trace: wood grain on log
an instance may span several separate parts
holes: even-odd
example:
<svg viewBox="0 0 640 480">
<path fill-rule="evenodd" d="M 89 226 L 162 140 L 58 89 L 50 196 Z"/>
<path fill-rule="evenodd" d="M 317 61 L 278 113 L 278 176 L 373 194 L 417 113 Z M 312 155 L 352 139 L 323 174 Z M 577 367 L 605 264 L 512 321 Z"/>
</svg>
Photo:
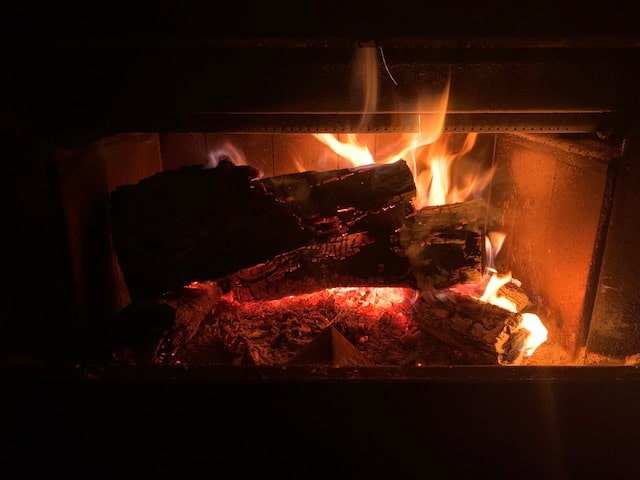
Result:
<svg viewBox="0 0 640 480">
<path fill-rule="evenodd" d="M 479 281 L 484 267 L 484 234 L 481 221 L 487 205 L 480 201 L 470 201 L 448 205 L 424 207 L 409 217 L 400 232 L 400 243 L 412 266 L 420 290 L 430 290 L 446 288 L 456 284 Z"/>
<path fill-rule="evenodd" d="M 438 341 L 448 345 L 459 352 L 461 356 L 460 364 L 494 365 L 507 363 L 504 346 L 511 336 L 518 328 L 521 322 L 521 315 L 453 291 L 446 291 L 434 298 L 420 297 L 414 305 L 415 319 L 419 326 Z M 508 358 L 512 358 L 512 352 L 508 352 Z"/>
</svg>

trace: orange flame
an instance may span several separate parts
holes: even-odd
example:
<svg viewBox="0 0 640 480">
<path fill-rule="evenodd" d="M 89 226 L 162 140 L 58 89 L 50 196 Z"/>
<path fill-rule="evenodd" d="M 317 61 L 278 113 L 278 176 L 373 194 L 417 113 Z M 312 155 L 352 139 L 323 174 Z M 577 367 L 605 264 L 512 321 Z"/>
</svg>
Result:
<svg viewBox="0 0 640 480">
<path fill-rule="evenodd" d="M 347 142 L 342 142 L 332 134 L 324 134 L 313 134 L 314 137 L 332 149 L 335 153 L 349 161 L 355 167 L 374 163 L 373 156 L 366 145 L 361 145 L 358 140 L 357 136 L 354 134 L 346 134 Z"/>
<path fill-rule="evenodd" d="M 525 357 L 532 356 L 538 346 L 547 341 L 548 335 L 548 331 L 538 316 L 531 313 L 521 313 L 522 319 L 520 326 L 520 328 L 529 332 L 525 343 L 524 352 Z"/>
<path fill-rule="evenodd" d="M 475 144 L 477 133 L 467 134 L 459 151 L 451 154 L 451 135 L 439 135 L 434 139 L 434 135 L 424 135 L 419 132 L 404 137 L 404 145 L 397 145 L 398 150 L 384 158 L 380 163 L 391 163 L 401 159 L 405 159 L 413 175 L 416 188 L 416 195 L 413 205 L 418 209 L 432 205 L 441 205 L 462 202 L 482 192 L 489 185 L 494 172 L 493 167 L 486 172 L 481 172 L 479 168 L 475 170 L 468 169 L 454 177 L 452 173 L 452 167 L 456 161 L 470 152 Z M 357 134 L 347 134 L 344 141 L 339 140 L 335 135 L 327 133 L 313 134 L 315 138 L 331 148 L 336 154 L 345 159 L 353 166 L 362 166 L 376 163 L 372 154 L 367 146 L 360 143 Z"/>
<path fill-rule="evenodd" d="M 406 161 L 413 175 L 416 188 L 415 207 L 419 209 L 431 205 L 440 205 L 465 201 L 472 195 L 480 193 L 489 183 L 493 174 L 493 170 L 485 173 L 466 171 L 453 178 L 451 168 L 455 161 L 469 153 L 475 144 L 477 133 L 468 134 L 458 152 L 454 153 L 449 142 L 452 137 L 448 135 L 443 135 L 452 79 L 449 75 L 440 93 L 422 97 L 416 103 L 412 112 L 403 112 L 416 115 L 417 131 L 403 135 L 401 141 L 390 147 L 390 151 L 379 160 L 382 163 L 390 163 L 402 159 Z M 369 117 L 377 111 L 378 91 L 378 63 L 377 48 L 365 47 L 357 50 L 353 63 L 352 82 L 352 95 L 362 102 L 362 117 L 358 128 L 363 130 Z M 328 133 L 318 133 L 313 136 L 356 167 L 376 163 L 374 157 L 366 145 L 361 145 L 356 134 L 346 134 L 346 141 L 339 140 L 335 135 Z"/>
<path fill-rule="evenodd" d="M 470 169 L 453 176 L 453 167 L 456 161 L 470 152 L 475 144 L 477 137 L 477 133 L 465 135 L 464 143 L 458 152 L 453 152 L 450 145 L 451 135 L 443 135 L 426 149 L 412 151 L 410 167 L 414 176 L 417 192 L 414 202 L 414 206 L 419 209 L 426 206 L 450 204 L 464 201 L 475 195 L 480 194 L 489 183 L 493 175 L 493 169 L 481 174 L 479 167 L 475 171 Z"/>
</svg>

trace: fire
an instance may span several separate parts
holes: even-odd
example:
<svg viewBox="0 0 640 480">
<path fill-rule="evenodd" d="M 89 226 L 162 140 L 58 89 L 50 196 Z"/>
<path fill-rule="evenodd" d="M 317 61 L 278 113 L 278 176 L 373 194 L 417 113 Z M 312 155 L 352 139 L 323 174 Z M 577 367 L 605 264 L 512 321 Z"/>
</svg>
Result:
<svg viewBox="0 0 640 480">
<path fill-rule="evenodd" d="M 493 231 L 487 233 L 485 239 L 485 245 L 487 265 L 488 268 L 495 268 L 495 259 L 502 246 L 507 235 L 502 232 L 497 232 Z"/>
<path fill-rule="evenodd" d="M 530 332 L 525 343 L 525 356 L 528 357 L 534 353 L 538 346 L 547 341 L 548 331 L 538 316 L 531 313 L 521 313 L 522 319 L 520 326 L 520 328 Z"/>
<path fill-rule="evenodd" d="M 477 133 L 466 134 L 457 149 L 453 144 L 458 138 L 444 132 L 445 118 L 447 110 L 450 86 L 449 80 L 441 95 L 433 98 L 427 103 L 423 99 L 417 109 L 417 132 L 403 135 L 402 141 L 394 145 L 393 151 L 377 161 L 389 163 L 404 159 L 411 170 L 416 188 L 416 195 L 413 202 L 416 209 L 432 206 L 463 202 L 482 193 L 492 180 L 494 172 L 494 166 L 484 172 L 479 168 L 453 169 L 460 159 L 470 154 L 477 140 Z M 473 293 L 479 289 L 477 285 L 463 286 L 459 289 L 483 302 L 492 304 L 517 314 L 517 304 L 500 293 L 500 289 L 514 280 L 511 273 L 501 274 L 494 268 L 494 261 L 505 239 L 505 234 L 501 232 L 489 232 L 486 238 L 487 266 L 484 289 L 480 296 Z M 332 134 L 314 134 L 315 138 L 329 147 L 337 154 L 350 162 L 353 167 L 377 163 L 366 145 L 362 145 L 356 134 L 346 134 L 344 142 Z M 521 313 L 521 325 L 517 328 L 529 331 L 524 348 L 524 356 L 530 356 L 547 338 L 547 330 L 537 315 L 530 313 Z M 368 60 L 357 64 L 366 69 L 359 78 L 369 79 L 372 66 L 372 56 L 364 56 Z M 374 109 L 371 103 L 372 95 L 368 95 L 364 111 L 365 118 Z M 366 88 L 367 92 L 371 93 L 371 88 Z"/>
<path fill-rule="evenodd" d="M 384 163 L 394 162 L 401 158 L 409 159 L 408 164 L 413 174 L 417 192 L 414 201 L 414 206 L 419 209 L 427 206 L 448 204 L 462 202 L 482 192 L 490 183 L 494 172 L 493 167 L 486 172 L 468 171 L 456 178 L 452 174 L 452 168 L 456 160 L 469 153 L 475 144 L 477 134 L 468 134 L 458 151 L 452 154 L 451 137 L 432 132 L 426 135 L 421 132 L 404 137 L 405 145 L 398 148 L 397 152 L 384 159 Z M 494 305 L 518 314 L 516 303 L 500 293 L 500 289 L 514 280 L 511 273 L 500 274 L 493 265 L 507 235 L 502 232 L 488 232 L 485 238 L 487 259 L 487 269 L 483 289 L 477 285 L 463 285 L 456 290 L 472 296 L 480 301 Z M 353 134 L 346 135 L 346 143 L 331 134 L 315 134 L 315 138 L 332 148 L 334 152 L 350 161 L 353 166 L 360 166 L 375 163 L 374 157 L 366 146 L 360 144 L 357 135 Z M 525 357 L 531 356 L 540 344 L 546 341 L 548 332 L 538 316 L 531 313 L 521 313 L 521 323 L 517 330 L 523 329 L 529 332 L 526 336 L 523 353 Z M 393 292 L 400 289 L 367 289 L 371 305 L 391 304 L 402 301 L 407 296 L 405 292 Z M 390 296 L 399 295 L 395 300 L 384 300 Z M 343 289 L 333 289 L 333 293 L 337 294 Z M 479 287 L 482 292 L 480 295 L 475 294 Z"/>
<path fill-rule="evenodd" d="M 483 173 L 468 169 L 454 177 L 452 173 L 455 162 L 469 153 L 475 145 L 477 133 L 466 134 L 461 147 L 457 149 L 452 145 L 454 136 L 444 132 L 450 89 L 450 79 L 448 79 L 441 93 L 419 99 L 414 112 L 417 123 L 417 131 L 404 134 L 400 140 L 393 145 L 387 146 L 389 150 L 376 159 L 367 146 L 362 144 L 357 134 L 346 134 L 342 140 L 333 134 L 327 133 L 314 134 L 315 138 L 326 145 L 338 155 L 346 160 L 354 167 L 377 163 L 391 163 L 402 159 L 406 161 L 413 175 L 416 191 L 414 206 L 418 209 L 428 206 L 462 202 L 482 192 L 489 183 L 493 175 L 493 169 Z M 362 84 L 354 85 L 354 89 L 365 92 L 363 100 L 363 116 L 359 126 L 363 127 L 371 113 L 375 111 L 377 97 L 376 50 L 364 48 L 354 63 L 355 72 L 354 79 L 359 79 Z"/>
<path fill-rule="evenodd" d="M 457 160 L 471 151 L 476 142 L 477 134 L 467 134 L 460 148 L 455 152 L 451 146 L 452 138 L 437 130 L 444 124 L 436 122 L 426 134 L 419 132 L 404 137 L 404 145 L 399 145 L 396 152 L 383 159 L 384 163 L 394 162 L 401 158 L 406 160 L 413 174 L 416 187 L 414 206 L 418 209 L 433 205 L 442 205 L 466 201 L 473 196 L 481 193 L 488 186 L 495 170 L 492 168 L 485 172 L 467 170 L 455 178 L 452 173 L 454 164 Z M 503 232 L 489 232 L 486 236 L 487 271 L 485 275 L 484 288 L 474 285 L 462 285 L 458 290 L 472 296 L 480 301 L 494 305 L 518 314 L 516 303 L 500 293 L 501 288 L 514 281 L 511 272 L 500 274 L 495 268 L 494 263 L 506 237 Z M 316 134 L 315 138 L 327 145 L 337 154 L 349 160 L 354 167 L 375 163 L 374 157 L 366 146 L 359 143 L 357 135 L 353 134 L 346 135 L 346 141 L 341 141 L 332 134 Z M 520 313 L 521 322 L 517 330 L 524 330 L 528 332 L 523 349 L 523 356 L 527 357 L 532 355 L 540 344 L 546 341 L 548 332 L 539 317 L 532 313 Z M 385 296 L 395 289 L 377 289 L 367 294 L 371 297 L 373 302 L 387 303 L 381 292 L 385 291 Z M 479 287 L 482 292 L 480 295 L 475 294 Z"/>
<path fill-rule="evenodd" d="M 350 166 L 357 167 L 379 163 L 392 163 L 402 159 L 406 162 L 413 176 L 416 189 L 413 205 L 417 209 L 433 206 L 464 202 L 482 193 L 493 179 L 494 167 L 483 170 L 478 162 L 472 161 L 472 152 L 478 137 L 477 133 L 451 134 L 444 131 L 450 86 L 449 80 L 442 93 L 429 99 L 422 99 L 414 111 L 417 124 L 417 131 L 400 135 L 399 141 L 385 145 L 386 151 L 378 147 L 379 158 L 375 157 L 357 134 L 343 134 L 339 137 L 330 133 L 317 133 L 312 136 L 328 147 L 337 155 L 349 162 Z M 536 314 L 518 312 L 518 305 L 500 292 L 504 286 L 516 281 L 510 271 L 502 275 L 493 265 L 507 235 L 501 232 L 489 232 L 486 236 L 487 269 L 482 284 L 461 284 L 452 289 L 479 300 L 519 314 L 521 321 L 516 330 L 524 330 L 526 339 L 522 351 L 524 357 L 531 356 L 539 345 L 547 340 L 547 330 Z M 413 305 L 417 292 L 411 289 L 383 287 L 379 288 L 350 287 L 325 289 L 324 294 L 328 294 L 346 308 L 365 308 L 367 313 L 378 317 L 385 311 L 391 310 L 400 311 L 400 306 Z M 368 116 L 376 111 L 377 95 L 377 81 L 374 49 L 364 49 L 354 65 L 358 70 L 353 78 L 362 79 L 364 85 L 354 85 L 363 95 L 363 116 L 360 127 L 364 129 Z M 221 158 L 231 159 L 236 163 L 245 163 L 242 154 L 225 144 L 211 154 L 210 166 L 215 166 Z M 299 170 L 304 170 L 300 163 Z"/>
</svg>

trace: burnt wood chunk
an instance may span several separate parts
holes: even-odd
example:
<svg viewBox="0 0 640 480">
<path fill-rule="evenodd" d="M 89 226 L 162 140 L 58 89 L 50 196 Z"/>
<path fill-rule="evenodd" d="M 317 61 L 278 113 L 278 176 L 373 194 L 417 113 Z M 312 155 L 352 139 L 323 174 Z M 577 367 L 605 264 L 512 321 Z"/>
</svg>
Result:
<svg viewBox="0 0 640 480">
<path fill-rule="evenodd" d="M 517 332 L 522 320 L 521 315 L 453 291 L 445 291 L 433 297 L 423 296 L 418 299 L 414 306 L 415 319 L 420 328 L 437 341 L 447 345 L 459 355 L 458 364 L 495 365 L 513 363 L 521 354 L 515 350 L 522 347 L 522 340 L 517 334 L 512 340 L 511 337 Z"/>
<path fill-rule="evenodd" d="M 412 175 L 404 161 L 324 172 L 306 172 L 257 180 L 255 169 L 222 161 L 216 168 L 208 169 L 197 166 L 162 172 L 133 185 L 120 186 L 111 194 L 110 205 L 113 244 L 132 300 L 150 299 L 194 281 L 204 281 L 220 278 L 242 269 L 267 261 L 280 254 L 306 246 L 327 241 L 366 226 L 365 216 L 394 206 L 398 215 L 383 228 L 398 228 L 408 212 L 415 189 Z"/>
<path fill-rule="evenodd" d="M 480 280 L 484 265 L 484 229 L 482 228 L 486 206 L 483 202 L 476 200 L 460 203 L 422 208 L 409 216 L 400 231 L 400 245 L 410 262 L 420 290 L 439 290 L 456 284 L 476 282 Z"/>
</svg>

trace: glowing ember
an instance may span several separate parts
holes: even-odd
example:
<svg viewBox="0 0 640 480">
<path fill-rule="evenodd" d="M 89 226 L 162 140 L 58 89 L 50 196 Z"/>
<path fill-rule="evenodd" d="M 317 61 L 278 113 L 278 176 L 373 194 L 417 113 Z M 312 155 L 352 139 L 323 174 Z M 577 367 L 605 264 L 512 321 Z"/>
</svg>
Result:
<svg viewBox="0 0 640 480">
<path fill-rule="evenodd" d="M 350 287 L 346 288 L 331 288 L 305 294 L 284 297 L 279 299 L 242 302 L 235 301 L 232 295 L 224 295 L 208 317 L 197 326 L 200 333 L 188 336 L 177 352 L 169 361 L 191 364 L 217 364 L 221 363 L 268 365 L 285 364 L 329 327 L 335 328 L 374 364 L 397 365 L 413 364 L 417 359 L 423 362 L 429 358 L 418 356 L 427 354 L 422 350 L 418 351 L 412 341 L 419 331 L 413 319 L 412 310 L 416 295 L 415 289 L 407 288 L 379 287 Z"/>
<path fill-rule="evenodd" d="M 414 289 L 399 287 L 337 287 L 326 289 L 311 293 L 298 295 L 291 295 L 285 298 L 258 302 L 271 308 L 284 304 L 289 300 L 296 299 L 317 301 L 317 298 L 328 295 L 344 308 L 354 308 L 373 316 L 379 316 L 400 305 L 411 306 L 416 299 L 417 293 Z M 222 297 L 229 302 L 235 302 L 231 292 Z"/>
<path fill-rule="evenodd" d="M 404 288 L 382 287 L 375 287 L 371 288 L 365 287 L 341 287 L 328 289 L 328 291 L 333 297 L 342 301 L 345 306 L 360 306 L 365 307 L 369 306 L 374 309 L 385 310 L 389 309 L 396 305 L 406 302 L 414 303 L 417 293 L 410 289 Z"/>
</svg>

